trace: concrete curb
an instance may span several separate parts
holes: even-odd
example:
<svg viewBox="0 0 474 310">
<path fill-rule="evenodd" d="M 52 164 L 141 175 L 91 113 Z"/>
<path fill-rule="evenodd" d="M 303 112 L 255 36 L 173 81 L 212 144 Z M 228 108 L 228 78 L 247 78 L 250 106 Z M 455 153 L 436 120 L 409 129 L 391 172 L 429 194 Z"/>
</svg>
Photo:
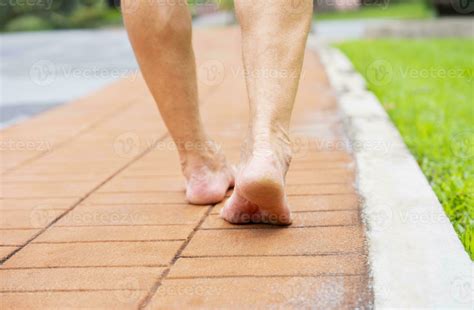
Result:
<svg viewBox="0 0 474 310">
<path fill-rule="evenodd" d="M 363 215 L 366 223 L 370 266 L 376 308 L 460 308 L 473 309 L 473 284 L 474 266 L 464 249 L 436 196 L 412 155 L 408 150 L 399 134 L 375 96 L 366 89 L 365 81 L 354 69 L 350 61 L 338 50 L 316 42 L 314 36 L 309 36 L 308 47 L 318 52 L 332 86 L 335 90 L 342 115 L 352 146 L 357 165 L 357 188 L 363 200 Z"/>
</svg>

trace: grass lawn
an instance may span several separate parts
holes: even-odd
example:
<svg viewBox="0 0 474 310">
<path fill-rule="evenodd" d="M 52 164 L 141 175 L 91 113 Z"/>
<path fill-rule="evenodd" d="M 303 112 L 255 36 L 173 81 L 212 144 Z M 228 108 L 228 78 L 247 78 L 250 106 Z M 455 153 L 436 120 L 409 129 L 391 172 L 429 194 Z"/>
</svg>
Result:
<svg viewBox="0 0 474 310">
<path fill-rule="evenodd" d="M 366 78 L 369 89 L 375 93 L 398 128 L 406 144 L 414 155 L 433 188 L 470 256 L 474 261 L 474 40 L 454 39 L 432 40 L 369 40 L 345 42 L 337 45 L 351 60 L 358 71 Z"/>
<path fill-rule="evenodd" d="M 314 17 L 317 20 L 355 19 L 380 18 L 405 19 L 419 19 L 433 17 L 435 12 L 422 1 L 417 1 L 405 3 L 397 3 L 391 4 L 387 0 L 385 4 L 375 5 L 364 7 L 358 10 L 348 11 L 340 11 L 316 13 Z"/>
</svg>

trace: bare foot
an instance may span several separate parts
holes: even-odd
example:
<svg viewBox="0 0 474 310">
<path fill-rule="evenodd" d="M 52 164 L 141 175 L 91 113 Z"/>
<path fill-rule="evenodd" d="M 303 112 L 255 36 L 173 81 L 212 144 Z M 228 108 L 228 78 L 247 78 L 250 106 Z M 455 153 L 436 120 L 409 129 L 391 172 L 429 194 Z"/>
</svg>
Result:
<svg viewBox="0 0 474 310">
<path fill-rule="evenodd" d="M 289 166 L 290 158 L 290 151 L 280 152 L 275 151 L 270 147 L 265 147 L 263 150 L 253 151 L 249 159 L 244 162 L 237 176 L 236 186 L 232 195 L 221 211 L 221 217 L 231 223 L 237 224 L 254 223 L 265 223 L 277 225 L 287 225 L 291 224 L 291 215 L 284 190 L 285 180 L 285 176 Z"/>
<path fill-rule="evenodd" d="M 234 173 L 232 168 L 227 164 L 224 156 L 220 149 L 216 147 L 215 143 L 209 141 L 204 148 L 187 156 L 182 162 L 182 167 L 183 173 L 186 179 L 186 198 L 189 203 L 202 205 L 209 204 L 214 204 L 223 200 L 228 189 L 234 185 Z"/>
</svg>

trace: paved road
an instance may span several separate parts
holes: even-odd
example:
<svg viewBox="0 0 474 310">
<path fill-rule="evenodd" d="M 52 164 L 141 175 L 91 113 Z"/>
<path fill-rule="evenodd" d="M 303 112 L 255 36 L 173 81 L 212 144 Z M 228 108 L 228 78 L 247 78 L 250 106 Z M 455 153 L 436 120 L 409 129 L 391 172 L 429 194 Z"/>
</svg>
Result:
<svg viewBox="0 0 474 310">
<path fill-rule="evenodd" d="M 2 61 L 0 69 L 1 79 L 1 105 L 2 111 L 0 121 L 2 126 L 10 124 L 58 104 L 64 103 L 80 97 L 105 85 L 125 75 L 137 73 L 137 65 L 127 38 L 125 31 L 121 29 L 107 30 L 77 30 L 12 34 L 4 34 L 0 36 L 1 44 L 0 54 Z"/>
<path fill-rule="evenodd" d="M 126 75 L 136 74 L 138 67 L 124 29 L 105 29 L 101 30 L 74 30 L 5 34 L 0 34 L 0 55 L 2 60 L 0 68 L 1 81 L 0 86 L 1 93 L 0 100 L 0 128 L 16 123 L 57 105 L 76 99 L 98 89 Z M 222 12 L 217 14 L 204 16 L 194 20 L 193 24 L 198 27 L 209 27 L 225 25 L 234 22 L 232 14 Z"/>
<path fill-rule="evenodd" d="M 319 40 L 330 41 L 337 41 L 363 38 L 366 34 L 367 30 L 371 28 L 377 28 L 383 25 L 394 22 L 390 20 L 374 19 L 371 20 L 350 20 L 318 21 L 313 24 L 312 30 L 316 35 Z"/>
</svg>

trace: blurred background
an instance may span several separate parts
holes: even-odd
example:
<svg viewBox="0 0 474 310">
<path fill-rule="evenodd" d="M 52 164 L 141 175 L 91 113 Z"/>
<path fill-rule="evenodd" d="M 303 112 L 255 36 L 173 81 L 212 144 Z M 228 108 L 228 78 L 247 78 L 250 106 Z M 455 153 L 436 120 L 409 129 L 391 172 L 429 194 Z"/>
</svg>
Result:
<svg viewBox="0 0 474 310">
<path fill-rule="evenodd" d="M 314 20 L 312 31 L 321 43 L 335 46 L 348 56 L 356 68 L 365 78 L 369 89 L 373 91 L 385 108 L 430 182 L 466 249 L 474 259 L 474 19 L 474 0 L 315 0 L 314 5 Z M 138 69 L 122 23 L 120 0 L 0 0 L 0 128 L 9 128 L 37 114 L 85 95 L 117 79 L 138 74 Z M 222 27 L 236 24 L 232 0 L 188 0 L 195 27 Z M 289 0 L 297 6 L 299 0 Z"/>
<path fill-rule="evenodd" d="M 0 0 L 0 29 L 4 32 L 48 30 L 61 29 L 90 28 L 119 26 L 122 24 L 120 10 L 120 0 Z M 468 0 L 314 0 L 314 8 L 318 20 L 324 20 L 358 18 L 380 18 L 415 19 L 432 18 L 438 16 L 455 16 L 473 14 L 472 1 Z M 188 0 L 193 17 L 213 14 L 224 11 L 233 11 L 233 0 Z"/>
<path fill-rule="evenodd" d="M 121 25 L 120 0 L 1 0 L 0 25 L 2 31 L 7 32 L 64 29 L 110 27 Z M 357 18 L 393 18 L 414 19 L 431 18 L 437 16 L 472 14 L 472 1 L 466 0 L 314 0 L 314 9 L 318 14 L 318 19 L 323 20 Z M 212 14 L 222 11 L 231 11 L 233 7 L 233 0 L 188 0 L 193 17 Z"/>
<path fill-rule="evenodd" d="M 1 96 L 0 128 L 13 124 L 30 116 L 88 93 L 120 77 L 136 73 L 137 67 L 123 29 L 119 0 L 0 0 Z M 467 0 L 314 0 L 314 31 L 321 40 L 335 41 L 368 37 L 407 36 L 469 36 L 472 32 L 472 23 L 461 21 L 474 14 L 473 1 Z M 208 27 L 235 24 L 232 0 L 188 0 L 195 26 Z M 401 21 L 421 21 L 415 26 Z"/>
</svg>

